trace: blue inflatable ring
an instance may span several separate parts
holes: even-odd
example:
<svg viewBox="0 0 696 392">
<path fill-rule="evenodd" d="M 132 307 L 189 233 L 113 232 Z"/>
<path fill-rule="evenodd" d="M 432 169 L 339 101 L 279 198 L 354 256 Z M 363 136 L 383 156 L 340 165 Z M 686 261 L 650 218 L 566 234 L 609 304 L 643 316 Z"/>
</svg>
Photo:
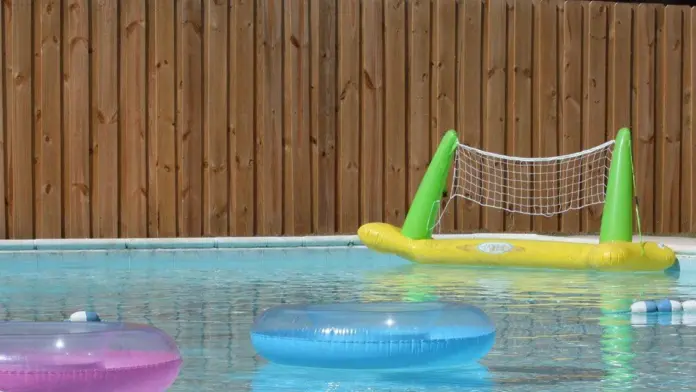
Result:
<svg viewBox="0 0 696 392">
<path fill-rule="evenodd" d="M 414 367 L 429 365 L 458 364 L 477 361 L 489 352 L 495 341 L 495 328 L 489 317 L 481 310 L 471 305 L 435 302 L 416 303 L 376 303 L 279 306 L 269 309 L 255 319 L 251 332 L 251 341 L 257 352 L 269 361 L 286 365 L 332 368 L 368 369 Z"/>
</svg>

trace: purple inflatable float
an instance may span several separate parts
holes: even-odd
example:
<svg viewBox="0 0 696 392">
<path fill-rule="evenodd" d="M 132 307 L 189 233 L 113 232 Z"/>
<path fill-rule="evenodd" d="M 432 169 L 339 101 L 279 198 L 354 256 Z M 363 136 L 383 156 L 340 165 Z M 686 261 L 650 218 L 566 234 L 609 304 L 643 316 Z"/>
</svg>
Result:
<svg viewBox="0 0 696 392">
<path fill-rule="evenodd" d="M 169 388 L 178 375 L 183 360 L 173 339 L 157 328 L 144 325 L 124 323 L 25 322 L 0 322 L 0 391 L 13 392 L 37 392 L 42 391 L 65 392 L 92 392 L 97 391 L 120 392 L 162 392 Z"/>
</svg>

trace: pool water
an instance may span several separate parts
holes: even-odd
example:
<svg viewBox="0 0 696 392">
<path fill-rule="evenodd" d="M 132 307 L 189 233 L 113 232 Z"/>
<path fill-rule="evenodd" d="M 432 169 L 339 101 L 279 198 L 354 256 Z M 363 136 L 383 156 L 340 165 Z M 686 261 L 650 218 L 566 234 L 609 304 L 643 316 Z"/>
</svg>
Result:
<svg viewBox="0 0 696 392">
<path fill-rule="evenodd" d="M 74 311 L 84 309 L 97 310 L 104 319 L 149 323 L 169 333 L 177 342 L 184 357 L 183 369 L 170 391 L 430 391 L 669 391 L 692 390 L 696 380 L 696 316 L 677 314 L 653 318 L 614 314 L 629 307 L 633 300 L 663 298 L 696 299 L 696 273 L 683 269 L 679 277 L 662 274 L 563 272 L 532 270 L 486 269 L 416 265 L 395 257 L 380 255 L 361 247 L 339 248 L 236 250 L 72 252 L 0 252 L 0 317 L 6 320 L 56 321 L 65 319 Z M 461 301 L 481 307 L 497 325 L 497 337 L 493 350 L 476 366 L 433 371 L 386 372 L 317 370 L 276 366 L 255 355 L 248 336 L 254 317 L 268 307 L 280 304 L 320 303 L 336 301 L 376 301 L 380 300 L 418 301 L 437 300 Z"/>
</svg>

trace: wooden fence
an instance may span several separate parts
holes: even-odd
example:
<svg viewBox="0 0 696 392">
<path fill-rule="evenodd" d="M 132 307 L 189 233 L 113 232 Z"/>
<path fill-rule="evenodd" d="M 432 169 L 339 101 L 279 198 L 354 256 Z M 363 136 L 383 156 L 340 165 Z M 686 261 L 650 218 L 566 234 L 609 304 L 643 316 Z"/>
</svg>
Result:
<svg viewBox="0 0 696 392">
<path fill-rule="evenodd" d="M 1 2 L 2 82 L 0 186 L 7 202 L 0 212 L 0 238 L 196 236 L 353 233 L 362 222 L 383 220 L 399 225 L 442 133 L 450 128 L 457 129 L 463 142 L 492 151 L 521 156 L 545 156 L 578 151 L 605 141 L 622 125 L 634 128 L 641 214 L 645 232 L 696 232 L 696 123 L 696 100 L 691 98 L 696 81 L 696 11 L 688 7 L 535 0 L 179 0 L 15 0 Z M 444 231 L 498 230 L 579 232 L 596 230 L 599 217 L 594 209 L 547 219 L 514 216 L 460 202 L 444 223 Z"/>
</svg>

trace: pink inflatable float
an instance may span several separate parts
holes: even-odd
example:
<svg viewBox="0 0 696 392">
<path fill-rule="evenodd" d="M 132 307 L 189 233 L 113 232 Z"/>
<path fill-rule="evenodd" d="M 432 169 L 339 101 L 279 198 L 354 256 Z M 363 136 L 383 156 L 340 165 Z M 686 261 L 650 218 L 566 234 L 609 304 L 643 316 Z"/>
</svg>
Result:
<svg viewBox="0 0 696 392">
<path fill-rule="evenodd" d="M 25 322 L 0 322 L 0 392 L 92 392 L 96 391 L 113 392 L 162 392 L 167 390 L 178 376 L 182 361 L 179 351 L 173 339 L 157 328 L 144 325 L 124 323 Z"/>
</svg>

